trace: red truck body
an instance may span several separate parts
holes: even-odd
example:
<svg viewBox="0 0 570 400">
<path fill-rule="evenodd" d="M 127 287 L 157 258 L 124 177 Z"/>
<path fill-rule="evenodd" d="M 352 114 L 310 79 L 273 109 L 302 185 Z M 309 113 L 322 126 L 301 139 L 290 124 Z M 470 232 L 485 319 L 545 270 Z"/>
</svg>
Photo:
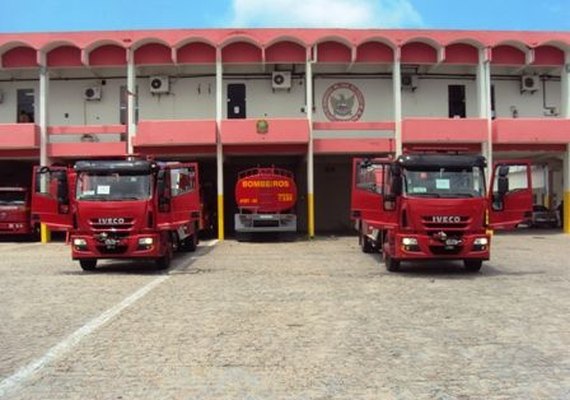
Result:
<svg viewBox="0 0 570 400">
<path fill-rule="evenodd" d="M 19 235 L 34 235 L 37 231 L 36 223 L 31 218 L 31 198 L 29 189 L 22 187 L 0 187 L 0 236 Z"/>
<path fill-rule="evenodd" d="M 197 245 L 200 214 L 198 168 L 196 163 L 172 163 L 164 164 L 147 161 L 113 160 L 109 161 L 78 161 L 73 168 L 55 167 L 36 169 L 33 200 L 33 212 L 50 227 L 69 229 L 73 260 L 79 261 L 84 270 L 94 269 L 98 259 L 144 259 L 155 260 L 159 268 L 168 268 L 174 249 L 194 251 Z"/>
<path fill-rule="evenodd" d="M 235 198 L 239 212 L 234 217 L 236 232 L 295 232 L 297 228 L 297 220 L 293 210 L 297 200 L 297 189 L 293 174 L 289 171 L 274 167 L 262 168 L 258 167 L 246 170 L 238 174 L 238 178 L 235 188 Z"/>
<path fill-rule="evenodd" d="M 397 159 L 354 160 L 351 211 L 359 236 L 359 242 L 364 252 L 381 251 L 388 269 L 398 271 L 401 261 L 443 259 L 464 261 L 466 270 L 476 271 L 481 268 L 482 262 L 490 259 L 491 229 L 512 229 L 527 218 L 532 209 L 532 187 L 530 165 L 524 161 L 499 162 L 495 166 L 488 192 L 485 183 L 486 160 L 480 156 L 429 154 L 401 156 Z M 509 190 L 509 171 L 518 175 L 519 187 Z"/>
</svg>

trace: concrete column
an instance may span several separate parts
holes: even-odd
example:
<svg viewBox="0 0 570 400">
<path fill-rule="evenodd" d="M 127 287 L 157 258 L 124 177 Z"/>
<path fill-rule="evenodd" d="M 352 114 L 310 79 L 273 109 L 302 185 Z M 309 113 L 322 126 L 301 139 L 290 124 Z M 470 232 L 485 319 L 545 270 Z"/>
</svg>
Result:
<svg viewBox="0 0 570 400">
<path fill-rule="evenodd" d="M 306 78 L 306 99 L 307 103 L 305 108 L 307 113 L 307 119 L 309 126 L 309 138 L 307 156 L 307 189 L 308 211 L 308 234 L 309 238 L 313 238 L 315 234 L 315 224 L 314 201 L 314 164 L 313 131 L 313 90 L 312 67 L 313 60 L 309 59 L 306 63 L 305 80 Z"/>
<path fill-rule="evenodd" d="M 564 201 L 564 206 L 562 212 L 562 228 L 564 232 L 570 234 L 570 144 L 566 144 L 566 152 L 564 155 L 564 166 L 562 171 L 564 183 L 562 198 Z"/>
<path fill-rule="evenodd" d="M 48 155 L 48 146 L 49 142 L 48 127 L 49 120 L 48 115 L 48 104 L 49 82 L 49 72 L 47 66 L 46 53 L 40 51 L 39 56 L 40 71 L 39 74 L 39 117 L 40 139 L 40 166 L 49 166 L 51 162 Z M 48 227 L 43 222 L 40 226 L 40 235 L 41 243 L 48 243 L 51 239 L 51 233 Z M 40 183 L 45 188 L 47 185 L 47 179 L 42 179 Z"/>
<path fill-rule="evenodd" d="M 134 59 L 134 53 L 133 49 L 127 49 L 127 114 L 128 122 L 127 129 L 128 133 L 127 140 L 127 151 L 130 156 L 134 153 L 133 146 L 133 141 L 136 134 L 136 101 L 135 96 L 137 95 L 136 86 L 136 73 Z"/>
<path fill-rule="evenodd" d="M 490 182 L 491 173 L 493 168 L 493 138 L 492 121 L 491 98 L 491 64 L 488 54 L 488 49 L 479 49 L 479 62 L 477 68 L 477 89 L 479 116 L 481 118 L 485 118 L 487 122 L 487 135 L 486 142 L 482 144 L 482 154 L 486 157 L 488 165 L 486 176 L 488 182 Z"/>
<path fill-rule="evenodd" d="M 217 203 L 218 225 L 218 239 L 223 241 L 225 236 L 224 223 L 224 192 L 223 169 L 223 151 L 221 137 L 221 126 L 223 111 L 223 101 L 222 97 L 223 91 L 223 69 L 221 55 L 218 50 L 216 65 L 216 146 L 217 183 Z"/>
<path fill-rule="evenodd" d="M 398 46 L 394 51 L 394 59 L 392 81 L 393 79 L 393 93 L 394 111 L 395 133 L 395 156 L 397 157 L 402 154 L 403 145 L 402 144 L 402 110 L 401 87 L 401 74 L 400 53 L 400 49 Z"/>
<path fill-rule="evenodd" d="M 567 51 L 565 57 L 565 64 L 561 70 L 561 107 L 560 114 L 561 118 L 570 118 L 570 51 Z"/>
</svg>

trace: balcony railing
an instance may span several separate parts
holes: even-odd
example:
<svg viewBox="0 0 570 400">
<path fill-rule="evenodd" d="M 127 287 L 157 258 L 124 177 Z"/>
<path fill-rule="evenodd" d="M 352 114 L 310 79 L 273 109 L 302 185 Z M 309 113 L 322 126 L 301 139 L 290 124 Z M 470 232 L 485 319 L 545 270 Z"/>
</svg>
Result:
<svg viewBox="0 0 570 400">
<path fill-rule="evenodd" d="M 330 122 L 313 122 L 314 150 L 316 154 L 339 154 L 346 153 L 359 154 L 364 153 L 368 154 L 393 152 L 395 148 L 394 134 L 395 128 L 395 123 L 391 121 L 359 122 L 332 121 Z"/>
<path fill-rule="evenodd" d="M 488 127 L 486 119 L 472 118 L 451 119 L 447 118 L 405 118 L 402 123 L 402 141 L 404 144 L 427 143 L 482 143 L 488 141 Z"/>
<path fill-rule="evenodd" d="M 570 119 L 525 118 L 509 119 L 500 118 L 493 121 L 493 137 L 494 143 L 501 144 L 565 144 L 570 143 Z"/>
<path fill-rule="evenodd" d="M 134 140 L 134 147 L 140 147 L 175 146 L 193 146 L 216 145 L 216 122 L 213 120 L 144 120 L 139 122 L 137 129 L 137 133 Z"/>
<path fill-rule="evenodd" d="M 38 149 L 40 144 L 40 138 L 39 127 L 33 123 L 10 123 L 8 124 L 0 124 L 0 150 L 25 150 Z"/>
<path fill-rule="evenodd" d="M 69 126 L 52 126 L 48 127 L 49 142 L 47 148 L 48 156 L 53 158 L 102 157 L 121 157 L 127 155 L 127 146 L 126 137 L 127 131 L 125 125 L 115 124 L 110 125 L 91 125 Z"/>
<path fill-rule="evenodd" d="M 272 144 L 295 145 L 308 143 L 309 137 L 309 125 L 307 119 L 266 118 L 260 118 L 256 119 L 237 119 L 223 120 L 221 126 L 221 137 L 223 145 L 249 145 Z"/>
</svg>

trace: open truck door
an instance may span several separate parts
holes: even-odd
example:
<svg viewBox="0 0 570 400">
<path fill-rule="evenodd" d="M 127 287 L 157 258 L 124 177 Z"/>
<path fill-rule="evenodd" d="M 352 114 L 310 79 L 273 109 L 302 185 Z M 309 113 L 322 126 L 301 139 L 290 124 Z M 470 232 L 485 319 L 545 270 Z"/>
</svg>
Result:
<svg viewBox="0 0 570 400">
<path fill-rule="evenodd" d="M 359 240 L 363 251 L 367 252 L 371 251 L 371 243 L 377 245 L 382 241 L 381 232 L 397 223 L 396 203 L 398 199 L 397 193 L 399 189 L 394 187 L 394 182 L 401 182 L 401 176 L 395 176 L 393 163 L 389 160 L 376 159 L 372 160 L 354 159 L 353 166 L 351 201 L 351 218 L 356 222 L 356 227 L 359 232 Z"/>
<path fill-rule="evenodd" d="M 532 212 L 532 178 L 531 163 L 527 161 L 514 161 L 498 161 L 494 165 L 491 181 L 489 187 L 488 199 L 489 203 L 489 226 L 493 229 L 514 229 L 519 224 L 531 218 Z"/>
<path fill-rule="evenodd" d="M 175 163 L 167 166 L 159 172 L 157 183 L 158 205 L 159 215 L 157 221 L 159 226 L 166 227 L 174 227 L 186 224 L 190 221 L 194 220 L 198 223 L 200 216 L 200 201 L 198 168 L 197 163 Z"/>
<path fill-rule="evenodd" d="M 41 222 L 51 228 L 70 229 L 73 224 L 73 213 L 71 209 L 71 194 L 69 181 L 67 167 L 39 167 L 34 167 L 32 202 L 32 215 L 37 216 Z"/>
</svg>

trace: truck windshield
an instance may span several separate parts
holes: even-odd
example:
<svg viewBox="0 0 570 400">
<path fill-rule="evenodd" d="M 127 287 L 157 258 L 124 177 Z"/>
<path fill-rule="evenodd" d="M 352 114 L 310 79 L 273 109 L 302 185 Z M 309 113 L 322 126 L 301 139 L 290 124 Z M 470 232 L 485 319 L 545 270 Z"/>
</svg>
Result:
<svg viewBox="0 0 570 400">
<path fill-rule="evenodd" d="M 15 191 L 0 191 L 0 205 L 24 205 L 26 196 L 25 192 Z"/>
<path fill-rule="evenodd" d="M 404 169 L 404 189 L 406 194 L 410 197 L 443 197 L 448 198 L 477 197 L 481 197 L 485 196 L 485 187 L 483 171 L 479 167 L 451 168 L 442 167 L 435 169 Z"/>
<path fill-rule="evenodd" d="M 78 200 L 109 201 L 144 200 L 150 198 L 151 191 L 150 184 L 150 175 L 146 174 L 132 175 L 134 174 L 120 174 L 116 173 L 106 174 L 95 174 L 83 172 L 78 175 L 76 196 Z"/>
</svg>

